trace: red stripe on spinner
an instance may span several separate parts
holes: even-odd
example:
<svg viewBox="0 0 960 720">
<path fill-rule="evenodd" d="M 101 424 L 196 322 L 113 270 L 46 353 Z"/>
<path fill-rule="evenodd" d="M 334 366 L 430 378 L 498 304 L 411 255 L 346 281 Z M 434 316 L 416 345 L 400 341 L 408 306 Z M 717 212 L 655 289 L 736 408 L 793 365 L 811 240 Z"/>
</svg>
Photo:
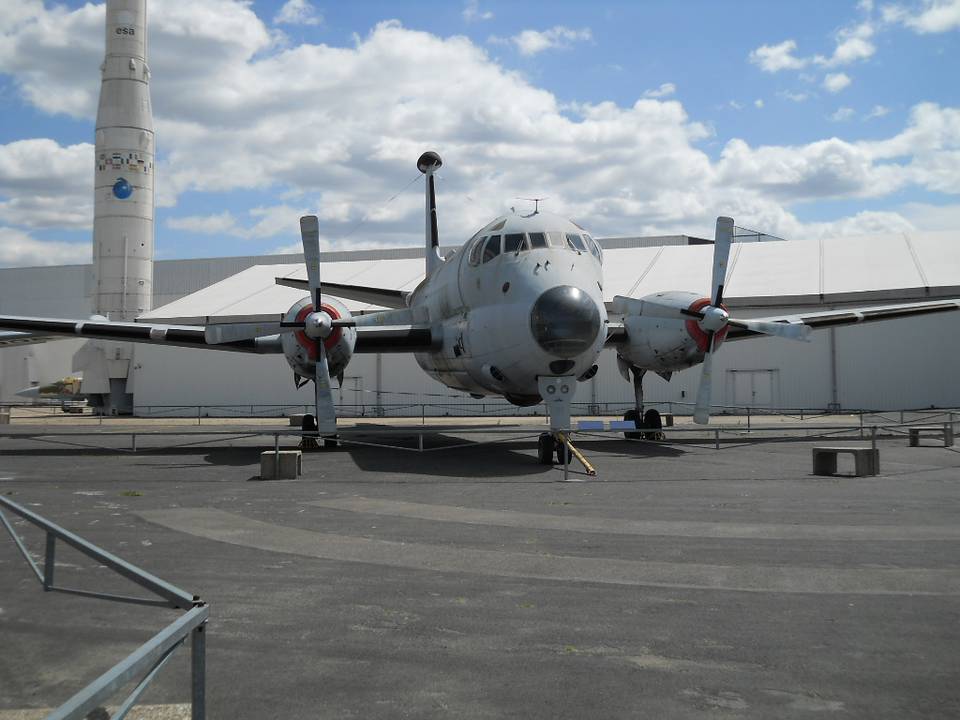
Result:
<svg viewBox="0 0 960 720">
<path fill-rule="evenodd" d="M 306 350 L 309 360 L 317 361 L 316 347 L 314 341 L 307 337 L 303 330 L 299 330 L 294 333 L 297 343 Z M 342 328 L 336 327 L 324 341 L 324 348 L 329 351 L 338 343 L 342 336 Z M 308 315 L 313 312 L 313 304 L 307 304 L 298 312 L 295 318 L 295 322 L 303 322 Z M 332 319 L 337 320 L 341 317 L 335 308 L 326 304 L 321 303 L 321 310 L 327 313 Z"/>
<path fill-rule="evenodd" d="M 688 319 L 686 322 L 686 328 L 689 335 L 695 340 L 697 347 L 700 352 L 706 352 L 709 337 L 707 332 L 701 328 L 697 319 Z M 700 312 L 703 308 L 711 305 L 711 298 L 702 298 L 695 301 L 689 306 L 689 310 L 693 312 Z M 715 333 L 714 342 L 714 350 L 716 350 L 725 338 L 729 330 L 729 325 L 726 325 L 719 331 Z M 726 311 L 727 309 L 722 303 L 719 307 Z"/>
</svg>

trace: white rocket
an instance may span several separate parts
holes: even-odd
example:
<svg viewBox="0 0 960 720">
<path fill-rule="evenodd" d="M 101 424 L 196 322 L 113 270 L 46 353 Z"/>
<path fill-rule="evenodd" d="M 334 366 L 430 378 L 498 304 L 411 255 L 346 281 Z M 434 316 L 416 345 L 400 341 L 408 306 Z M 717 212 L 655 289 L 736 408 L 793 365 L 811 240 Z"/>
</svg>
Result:
<svg viewBox="0 0 960 720">
<path fill-rule="evenodd" d="M 101 68 L 102 80 L 96 124 L 95 157 L 93 256 L 95 281 L 92 311 L 115 321 L 129 321 L 151 309 L 154 247 L 154 133 L 149 88 L 150 73 L 147 61 L 146 0 L 106 0 L 105 58 Z M 83 371 L 82 392 L 106 414 L 126 414 L 132 411 L 133 349 L 132 344 L 93 340 L 74 355 L 74 369 Z"/>
<path fill-rule="evenodd" d="M 154 136 L 149 89 L 150 73 L 147 62 L 146 0 L 106 0 L 105 58 L 101 67 L 102 81 L 96 125 L 95 162 L 94 266 L 96 275 L 95 312 L 118 321 L 131 320 L 151 308 L 154 246 Z"/>
</svg>

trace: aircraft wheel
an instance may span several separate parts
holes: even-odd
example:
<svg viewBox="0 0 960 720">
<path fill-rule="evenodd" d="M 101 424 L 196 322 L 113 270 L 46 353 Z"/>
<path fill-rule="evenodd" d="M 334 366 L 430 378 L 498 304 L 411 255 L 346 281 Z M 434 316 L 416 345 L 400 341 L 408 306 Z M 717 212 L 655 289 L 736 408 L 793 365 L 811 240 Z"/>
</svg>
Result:
<svg viewBox="0 0 960 720">
<path fill-rule="evenodd" d="M 633 421 L 638 428 L 642 424 L 636 409 L 632 409 L 625 412 L 623 420 L 626 421 Z M 643 438 L 643 434 L 638 432 L 629 431 L 625 431 L 623 436 L 627 439 L 639 439 Z"/>
<path fill-rule="evenodd" d="M 643 437 L 648 440 L 658 440 L 663 439 L 662 426 L 662 420 L 659 412 L 655 409 L 650 409 L 644 414 L 643 423 L 643 427 L 647 429 L 651 429 L 655 432 L 649 432 L 643 433 Z"/>
<path fill-rule="evenodd" d="M 556 445 L 556 450 L 557 460 L 560 465 L 569 464 L 573 457 L 572 452 L 567 444 L 559 441 Z"/>
<path fill-rule="evenodd" d="M 539 463 L 547 465 L 552 465 L 555 446 L 555 441 L 553 435 L 549 433 L 541 433 L 538 439 L 538 459 Z"/>
</svg>

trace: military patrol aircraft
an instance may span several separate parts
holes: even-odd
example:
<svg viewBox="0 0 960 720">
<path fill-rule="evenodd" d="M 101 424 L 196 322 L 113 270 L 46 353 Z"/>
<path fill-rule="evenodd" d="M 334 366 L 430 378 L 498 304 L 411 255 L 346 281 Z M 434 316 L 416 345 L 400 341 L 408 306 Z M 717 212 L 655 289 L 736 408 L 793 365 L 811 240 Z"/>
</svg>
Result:
<svg viewBox="0 0 960 720">
<path fill-rule="evenodd" d="M 596 360 L 605 347 L 615 349 L 621 374 L 634 385 L 635 408 L 625 415 L 643 429 L 660 429 L 656 410 L 643 411 L 643 375 L 651 370 L 668 379 L 673 372 L 704 363 L 693 419 L 700 424 L 709 422 L 713 356 L 726 341 L 768 336 L 802 340 L 814 329 L 960 309 L 960 299 L 750 319 L 731 318 L 723 304 L 723 290 L 733 234 L 733 219 L 717 218 L 710 292 L 664 291 L 641 298 L 616 297 L 608 304 L 603 299 L 603 251 L 587 231 L 569 220 L 541 211 L 499 217 L 481 228 L 458 251 L 441 258 L 434 175 L 443 163 L 435 152 L 425 152 L 417 162 L 425 177 L 426 261 L 424 280 L 412 291 L 321 282 L 318 220 L 314 215 L 300 218 L 307 281 L 280 277 L 275 282 L 309 292 L 282 315 L 266 315 L 249 322 L 200 326 L 0 316 L 0 327 L 17 333 L 22 341 L 67 335 L 238 352 L 284 353 L 299 386 L 312 379 L 315 385 L 316 431 L 325 437 L 336 434 L 336 419 L 329 378 L 341 377 L 354 352 L 413 353 L 421 369 L 448 387 L 479 397 L 496 394 L 520 406 L 546 402 L 552 432 L 540 435 L 538 457 L 546 465 L 568 450 L 556 439 L 570 425 L 570 405 L 577 381 L 589 380 L 597 371 Z M 377 304 L 385 310 L 353 316 L 341 299 Z M 313 429 L 313 418 L 307 417 L 305 429 Z"/>
</svg>

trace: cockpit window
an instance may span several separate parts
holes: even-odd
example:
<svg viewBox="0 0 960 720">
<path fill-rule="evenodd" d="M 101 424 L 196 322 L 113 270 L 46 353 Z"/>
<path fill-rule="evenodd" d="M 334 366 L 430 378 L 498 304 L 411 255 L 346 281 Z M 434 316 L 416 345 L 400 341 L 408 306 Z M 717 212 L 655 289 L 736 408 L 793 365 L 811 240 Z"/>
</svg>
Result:
<svg viewBox="0 0 960 720">
<path fill-rule="evenodd" d="M 525 248 L 525 234 L 521 233 L 513 233 L 504 235 L 504 253 L 518 253 Z"/>
<path fill-rule="evenodd" d="M 485 263 L 491 260 L 495 257 L 500 254 L 501 249 L 500 245 L 501 237 L 500 235 L 492 235 L 484 246 L 482 258 L 482 262 Z"/>
<path fill-rule="evenodd" d="M 566 233 L 566 239 L 570 247 L 580 252 L 586 252 L 587 250 L 580 235 L 572 233 Z"/>
<path fill-rule="evenodd" d="M 480 263 L 481 255 L 484 244 L 487 239 L 487 236 L 483 236 L 476 241 L 471 249 L 468 261 L 470 265 L 477 265 Z"/>
<path fill-rule="evenodd" d="M 602 251 L 599 245 L 591 236 L 584 234 L 584 240 L 586 241 L 590 251 L 598 261 L 602 264 Z"/>
<path fill-rule="evenodd" d="M 547 247 L 546 233 L 529 233 L 529 241 L 532 249 L 545 248 Z"/>
<path fill-rule="evenodd" d="M 563 232 L 548 232 L 546 233 L 550 247 L 561 248 L 567 247 Z"/>
</svg>

